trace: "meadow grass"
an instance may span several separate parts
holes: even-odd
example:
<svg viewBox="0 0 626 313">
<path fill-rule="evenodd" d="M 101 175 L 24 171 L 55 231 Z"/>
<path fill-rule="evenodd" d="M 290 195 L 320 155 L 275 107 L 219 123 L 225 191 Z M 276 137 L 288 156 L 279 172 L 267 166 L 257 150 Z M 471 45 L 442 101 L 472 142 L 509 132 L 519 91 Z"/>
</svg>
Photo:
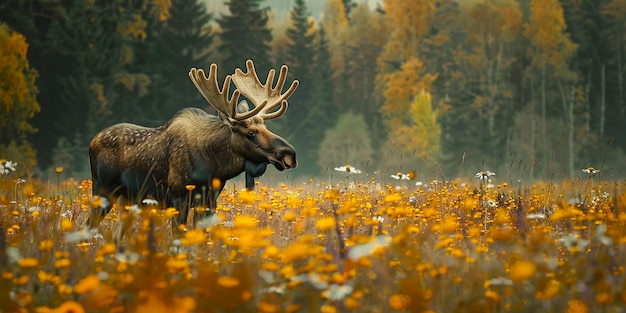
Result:
<svg viewBox="0 0 626 313">
<path fill-rule="evenodd" d="M 83 229 L 89 210 L 102 205 L 103 199 L 91 197 L 91 182 L 66 179 L 51 183 L 16 179 L 9 175 L 0 176 L 0 312 L 432 312 L 622 312 L 626 301 L 625 256 L 626 232 L 626 183 L 588 179 L 548 183 L 488 184 L 486 179 L 473 177 L 417 185 L 412 181 L 386 185 L 374 178 L 363 181 L 351 178 L 336 184 L 312 180 L 302 183 L 258 184 L 253 192 L 227 187 L 221 195 L 216 215 L 201 222 L 203 228 L 189 228 L 181 236 L 171 230 L 171 219 L 177 212 L 150 201 L 133 207 L 114 208 L 95 233 Z M 120 245 L 112 243 L 118 214 L 120 210 L 128 229 Z"/>
</svg>

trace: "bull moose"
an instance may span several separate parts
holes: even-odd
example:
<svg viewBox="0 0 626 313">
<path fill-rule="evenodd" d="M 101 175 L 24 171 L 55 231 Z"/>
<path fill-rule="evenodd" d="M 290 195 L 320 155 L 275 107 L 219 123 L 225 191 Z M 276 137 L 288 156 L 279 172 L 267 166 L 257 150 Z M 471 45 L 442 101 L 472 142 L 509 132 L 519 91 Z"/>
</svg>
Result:
<svg viewBox="0 0 626 313">
<path fill-rule="evenodd" d="M 275 70 L 270 70 L 265 85 L 260 82 L 252 61 L 248 59 L 246 73 L 237 68 L 232 75 L 226 75 L 221 91 L 217 81 L 217 64 L 211 64 L 208 79 L 202 69 L 192 68 L 189 73 L 192 82 L 209 104 L 217 110 L 217 116 L 197 108 L 186 108 L 181 110 L 163 126 L 151 128 L 125 123 L 117 124 L 101 131 L 90 141 L 89 152 L 94 195 L 118 200 L 118 206 L 127 201 L 137 201 L 150 196 L 168 207 L 176 207 L 180 213 L 174 222 L 185 226 L 190 205 L 189 200 L 204 195 L 208 202 L 208 212 L 196 210 L 196 219 L 215 210 L 217 199 L 227 180 L 245 172 L 246 188 L 254 188 L 254 178 L 262 175 L 270 163 L 279 171 L 297 167 L 296 150 L 286 140 L 268 130 L 263 121 L 283 116 L 288 106 L 287 100 L 297 88 L 299 82 L 295 79 L 289 88 L 282 93 L 287 76 L 288 66 L 282 65 L 275 87 L 273 87 Z M 91 229 L 96 228 L 112 207 L 113 201 L 106 201 L 102 207 L 92 209 L 86 225 Z M 255 106 L 250 110 L 245 100 L 238 103 L 241 94 Z M 237 89 L 229 96 L 231 78 Z M 189 189 L 193 189 L 191 198 Z"/>
</svg>

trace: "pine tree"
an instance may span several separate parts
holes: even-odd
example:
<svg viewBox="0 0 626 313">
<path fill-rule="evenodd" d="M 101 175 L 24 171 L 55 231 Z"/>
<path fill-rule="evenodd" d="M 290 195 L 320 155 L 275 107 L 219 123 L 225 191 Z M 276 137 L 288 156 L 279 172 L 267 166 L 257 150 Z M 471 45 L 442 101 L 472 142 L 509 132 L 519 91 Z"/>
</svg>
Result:
<svg viewBox="0 0 626 313">
<path fill-rule="evenodd" d="M 153 113 L 148 116 L 154 118 L 153 124 L 162 124 L 182 108 L 190 106 L 205 107 L 209 106 L 200 95 L 190 81 L 187 74 L 191 67 L 208 69 L 213 54 L 211 48 L 214 36 L 209 24 L 213 16 L 207 12 L 204 4 L 197 0 L 173 0 L 168 20 L 164 23 L 156 23 L 153 27 L 155 32 L 148 37 L 147 61 L 142 66 L 142 71 L 149 73 L 152 80 L 150 88 L 150 96 L 145 99 L 142 106 L 151 108 Z"/>
<path fill-rule="evenodd" d="M 220 71 L 219 75 L 223 77 L 227 74 L 233 73 L 236 68 L 240 68 L 245 69 L 245 62 L 249 59 L 253 60 L 257 71 L 260 75 L 260 79 L 263 80 L 263 74 L 267 74 L 271 66 L 270 52 L 271 50 L 269 44 L 272 39 L 272 35 L 268 26 L 268 8 L 260 8 L 261 0 L 232 0 L 227 3 L 230 15 L 223 15 L 218 19 L 218 23 L 222 31 L 219 35 L 221 44 L 217 51 L 224 56 L 224 59 L 219 67 Z"/>
<path fill-rule="evenodd" d="M 314 67 L 314 55 L 315 26 L 304 0 L 295 0 L 294 5 L 290 13 L 290 26 L 286 32 L 289 42 L 284 54 L 285 62 L 289 67 L 289 80 L 298 79 L 300 84 L 297 90 L 290 99 L 289 113 L 285 116 L 286 126 L 284 130 L 292 134 L 286 137 L 296 148 L 299 152 L 300 171 L 310 173 L 316 169 L 315 158 L 318 144 L 309 139 L 323 136 L 323 130 L 320 130 L 312 114 L 312 99 L 311 88 L 313 79 L 311 74 Z"/>
</svg>

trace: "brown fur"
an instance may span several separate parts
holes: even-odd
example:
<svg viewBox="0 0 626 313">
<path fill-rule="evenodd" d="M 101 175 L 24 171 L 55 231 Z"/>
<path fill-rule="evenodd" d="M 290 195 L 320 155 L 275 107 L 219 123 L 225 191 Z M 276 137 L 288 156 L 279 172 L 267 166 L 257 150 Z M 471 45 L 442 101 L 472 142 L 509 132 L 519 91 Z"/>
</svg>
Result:
<svg viewBox="0 0 626 313">
<path fill-rule="evenodd" d="M 290 144 L 267 129 L 262 118 L 254 116 L 242 121 L 235 121 L 211 115 L 199 109 L 188 108 L 180 111 L 166 125 L 156 128 L 149 128 L 126 123 L 114 125 L 102 131 L 92 139 L 89 148 L 94 194 L 108 198 L 122 196 L 136 203 L 148 197 L 154 198 L 167 207 L 176 206 L 181 213 L 178 222 L 182 224 L 186 224 L 189 192 L 186 188 L 187 184 L 196 186 L 194 193 L 201 195 L 203 188 L 209 191 L 208 204 L 211 210 L 215 208 L 215 199 L 223 187 L 226 181 L 252 168 L 259 168 L 263 170 L 253 170 L 250 174 L 254 177 L 261 175 L 267 164 L 271 163 L 280 170 L 296 167 L 295 151 Z M 93 211 L 88 222 L 88 227 L 96 227 L 111 208 L 111 203 L 105 208 Z M 211 181 L 217 178 L 220 182 L 219 190 L 212 190 Z M 255 138 L 250 138 L 248 132 L 255 132 Z"/>
</svg>

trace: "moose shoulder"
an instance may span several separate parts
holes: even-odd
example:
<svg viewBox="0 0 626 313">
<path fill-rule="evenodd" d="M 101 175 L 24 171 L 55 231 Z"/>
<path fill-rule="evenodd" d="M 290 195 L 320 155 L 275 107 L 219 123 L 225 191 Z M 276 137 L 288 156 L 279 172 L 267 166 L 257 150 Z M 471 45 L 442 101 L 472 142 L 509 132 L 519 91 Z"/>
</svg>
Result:
<svg viewBox="0 0 626 313">
<path fill-rule="evenodd" d="M 253 178 L 263 174 L 267 164 L 273 164 L 277 170 L 291 169 L 297 166 L 295 149 L 287 141 L 267 129 L 263 120 L 282 116 L 287 108 L 287 99 L 297 88 L 298 82 L 294 81 L 285 93 L 281 93 L 287 74 L 287 66 L 282 66 L 276 87 L 272 88 L 275 72 L 270 70 L 266 84 L 260 83 L 252 61 L 247 60 L 247 74 L 237 69 L 233 75 L 228 75 L 221 90 L 217 83 L 217 66 L 212 63 L 208 79 L 202 70 L 192 69 L 189 74 L 192 81 L 203 96 L 218 112 L 218 117 L 196 108 L 187 108 L 180 111 L 165 125 L 155 128 L 149 128 L 126 123 L 114 125 L 97 134 L 90 143 L 89 150 L 94 194 L 103 197 L 124 199 L 135 202 L 147 197 L 151 197 L 168 206 L 176 207 L 179 211 L 178 225 L 186 224 L 190 199 L 187 185 L 196 186 L 191 193 L 206 197 L 210 211 L 215 209 L 216 199 L 227 180 L 246 171 L 246 184 L 250 189 L 254 184 Z M 112 207 L 112 201 L 108 201 L 105 207 L 93 210 L 87 223 L 90 228 L 96 227 Z M 237 110 L 239 94 L 244 96 L 255 105 L 252 110 Z M 231 79 L 237 88 L 229 98 L 229 89 Z"/>
</svg>

